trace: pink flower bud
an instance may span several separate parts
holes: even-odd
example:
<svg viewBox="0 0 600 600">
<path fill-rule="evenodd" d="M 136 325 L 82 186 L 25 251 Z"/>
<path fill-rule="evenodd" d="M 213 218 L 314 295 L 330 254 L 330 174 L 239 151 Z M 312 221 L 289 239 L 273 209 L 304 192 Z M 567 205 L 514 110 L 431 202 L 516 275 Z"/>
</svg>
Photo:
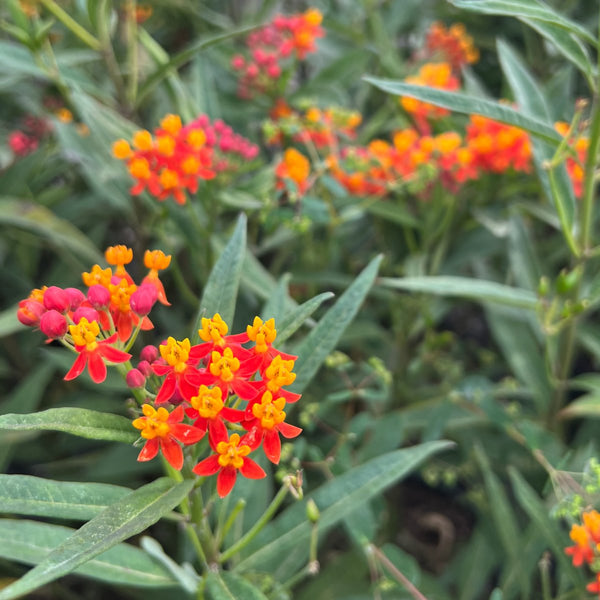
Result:
<svg viewBox="0 0 600 600">
<path fill-rule="evenodd" d="M 69 310 L 73 311 L 77 309 L 82 303 L 85 299 L 85 296 L 83 292 L 77 288 L 69 287 L 64 290 L 67 294 L 69 298 Z"/>
<path fill-rule="evenodd" d="M 126 382 L 129 388 L 143 388 L 145 384 L 145 377 L 141 371 L 135 368 L 133 368 L 127 373 L 126 378 Z"/>
<path fill-rule="evenodd" d="M 159 355 L 159 351 L 157 347 L 152 345 L 146 345 L 142 350 L 140 354 L 141 361 L 146 361 L 151 364 L 158 359 Z"/>
<path fill-rule="evenodd" d="M 87 298 L 92 306 L 97 310 L 101 310 L 107 307 L 110 303 L 111 298 L 109 290 L 100 284 L 96 284 L 91 286 L 88 290 Z"/>
<path fill-rule="evenodd" d="M 150 362 L 149 362 L 145 360 L 141 360 L 138 364 L 137 369 L 146 377 L 150 377 L 153 373 L 153 371 Z"/>
<path fill-rule="evenodd" d="M 244 57 L 240 55 L 236 55 L 232 58 L 231 63 L 231 65 L 234 70 L 240 70 L 244 67 L 245 63 Z"/>
<path fill-rule="evenodd" d="M 67 331 L 67 321 L 63 314 L 53 309 L 51 309 L 41 315 L 39 324 L 40 326 L 40 330 L 48 337 L 54 339 L 63 337 Z"/>
<path fill-rule="evenodd" d="M 100 318 L 98 312 L 93 308 L 84 306 L 80 306 L 73 314 L 72 318 L 75 324 L 78 324 L 81 318 L 86 318 L 87 322 L 97 321 L 99 322 Z"/>
<path fill-rule="evenodd" d="M 30 327 L 38 324 L 41 316 L 46 310 L 42 303 L 31 299 L 26 299 L 19 302 L 19 308 L 17 311 L 17 319 L 23 324 Z"/>
<path fill-rule="evenodd" d="M 132 310 L 139 316 L 145 316 L 150 313 L 157 299 L 158 295 L 156 288 L 151 284 L 143 284 L 130 296 L 130 305 Z"/>
<path fill-rule="evenodd" d="M 278 64 L 272 64 L 267 67 L 267 73 L 270 78 L 275 79 L 279 78 L 281 74 L 281 70 Z"/>
<path fill-rule="evenodd" d="M 62 314 L 70 309 L 70 299 L 68 293 L 63 289 L 56 286 L 51 286 L 45 290 L 43 298 L 43 304 L 47 310 L 55 310 Z"/>
</svg>

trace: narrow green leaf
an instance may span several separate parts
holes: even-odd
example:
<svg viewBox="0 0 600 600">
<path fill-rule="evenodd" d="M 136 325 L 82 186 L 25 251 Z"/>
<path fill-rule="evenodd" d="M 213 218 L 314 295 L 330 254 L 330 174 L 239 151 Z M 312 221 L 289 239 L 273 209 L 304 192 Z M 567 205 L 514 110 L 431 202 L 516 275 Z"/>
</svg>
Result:
<svg viewBox="0 0 600 600">
<path fill-rule="evenodd" d="M 387 488 L 407 475 L 432 455 L 452 447 L 452 443 L 444 441 L 437 441 L 394 451 L 377 457 L 347 472 L 322 486 L 310 496 L 315 502 L 320 511 L 319 530 L 322 534 L 330 527 L 343 519 L 359 506 L 379 495 Z M 306 499 L 289 508 L 267 526 L 257 537 L 252 546 L 254 552 L 241 561 L 236 569 L 241 572 L 261 568 L 268 568 L 279 561 L 294 549 L 298 549 L 308 555 L 308 543 L 311 533 L 311 525 L 306 518 Z M 300 560 L 306 560 L 305 556 L 299 556 Z"/>
<path fill-rule="evenodd" d="M 193 486 L 193 480 L 176 483 L 166 478 L 161 478 L 136 490 L 110 506 L 80 528 L 44 558 L 38 565 L 28 572 L 19 580 L 0 591 L 0 600 L 11 600 L 28 593 L 68 573 L 126 539 L 143 531 L 179 504 L 187 495 Z"/>
<path fill-rule="evenodd" d="M 88 520 L 94 517 L 105 508 L 131 492 L 128 488 L 108 484 L 84 482 L 60 482 L 26 475 L 0 474 L 0 511 L 6 513 L 83 520 Z"/>
<path fill-rule="evenodd" d="M 563 138 L 557 133 L 551 125 L 537 118 L 524 115 L 520 112 L 506 105 L 479 97 L 422 86 L 391 80 L 370 77 L 364 77 L 364 80 L 389 93 L 400 96 L 407 96 L 428 102 L 464 114 L 477 114 L 511 125 L 518 127 L 547 142 L 556 148 Z"/>
<path fill-rule="evenodd" d="M 188 593 L 193 594 L 197 591 L 201 578 L 189 563 L 185 569 L 178 564 L 170 557 L 165 553 L 161 545 L 155 540 L 148 536 L 144 536 L 141 541 L 141 545 L 144 551 L 162 565 L 171 575 Z"/>
<path fill-rule="evenodd" d="M 503 285 L 496 282 L 472 278 L 449 276 L 424 276 L 422 277 L 392 278 L 379 278 L 378 284 L 395 289 L 433 294 L 437 295 L 462 297 L 481 302 L 487 302 L 529 309 L 535 309 L 538 298 L 530 291 Z"/>
<path fill-rule="evenodd" d="M 0 312 L 0 337 L 4 337 L 21 330 L 25 327 L 19 322 L 16 316 L 18 308 L 18 304 L 11 307 Z"/>
<path fill-rule="evenodd" d="M 538 116 L 549 122 L 551 121 L 551 115 L 544 96 L 532 75 L 527 70 L 522 59 L 505 43 L 499 40 L 497 44 L 499 58 L 504 73 L 510 85 L 521 111 L 529 117 Z M 554 205 L 558 214 L 564 234 L 571 243 L 573 239 L 573 226 L 576 202 L 571 182 L 566 171 L 564 164 L 555 168 L 556 194 L 552 194 L 552 188 L 548 171 L 544 167 L 544 163 L 553 158 L 554 150 L 550 146 L 541 140 L 533 139 L 534 159 L 538 176 L 547 197 Z"/>
<path fill-rule="evenodd" d="M 308 300 L 299 306 L 295 307 L 292 311 L 287 312 L 281 321 L 281 325 L 277 327 L 277 343 L 283 342 L 296 332 L 301 325 L 306 321 L 323 302 L 335 296 L 332 292 L 324 292 Z"/>
<path fill-rule="evenodd" d="M 153 560 L 144 552 L 132 545 L 121 543 L 100 554 L 74 570 L 73 573 L 107 582 L 116 585 L 126 585 L 148 587 L 157 587 L 174 586 L 178 584 L 164 568 Z M 49 553 L 69 539 L 77 531 L 72 528 L 35 521 L 23 520 L 0 519 L 0 558 L 35 565 L 41 563 Z"/>
<path fill-rule="evenodd" d="M 19 431 L 49 430 L 56 431 L 61 431 L 89 439 L 116 441 L 128 443 L 134 443 L 139 436 L 136 430 L 132 427 L 130 419 L 117 415 L 78 408 L 56 408 L 30 414 L 8 414 L 0 416 L 0 430 Z"/>
<path fill-rule="evenodd" d="M 215 313 L 219 313 L 224 321 L 230 326 L 233 322 L 236 301 L 242 270 L 242 266 L 246 249 L 246 216 L 242 213 L 239 218 L 235 229 L 231 237 L 214 266 L 210 274 L 202 295 L 200 306 L 192 336 L 195 341 L 199 340 L 197 331 L 201 326 L 202 317 L 212 318 Z"/>
<path fill-rule="evenodd" d="M 377 256 L 365 268 L 356 279 L 322 318 L 306 338 L 292 351 L 299 356 L 294 366 L 297 376 L 292 388 L 294 392 L 301 393 L 306 387 L 327 357 L 335 348 L 344 331 L 353 319 L 370 289 L 376 276 L 382 256 Z"/>
<path fill-rule="evenodd" d="M 477 445 L 475 449 L 475 454 L 482 472 L 492 518 L 499 540 L 512 564 L 517 564 L 520 560 L 521 536 L 516 517 L 510 503 L 504 488 L 496 474 L 492 470 L 487 456 L 481 446 Z M 521 570 L 519 580 L 522 598 L 529 597 L 529 581 L 525 572 Z"/>
<path fill-rule="evenodd" d="M 420 224 L 419 220 L 404 206 L 388 201 L 376 201 L 366 205 L 366 210 L 370 213 L 374 215 L 397 224 L 404 225 L 415 228 L 419 228 Z"/>
<path fill-rule="evenodd" d="M 75 256 L 87 262 L 95 263 L 102 261 L 102 255 L 88 237 L 66 220 L 60 219 L 45 207 L 24 200 L 2 197 L 0 201 L 0 226 L 7 225 L 18 227 L 35 233 L 45 238 L 57 248 L 69 250 Z"/>
<path fill-rule="evenodd" d="M 206 578 L 206 587 L 210 600 L 267 600 L 267 597 L 258 589 L 245 579 L 232 573 L 226 572 L 218 573 L 210 572 Z"/>
<path fill-rule="evenodd" d="M 578 36 L 593 45 L 597 44 L 595 37 L 583 27 L 554 11 L 551 7 L 536 0 L 449 0 L 451 4 L 459 8 L 485 14 L 501 15 L 513 17 L 526 21 L 532 19 L 553 24 L 562 28 Z"/>
<path fill-rule="evenodd" d="M 550 518 L 547 507 L 530 485 L 515 468 L 508 466 L 509 474 L 515 495 L 519 503 L 537 529 L 538 533 L 544 538 L 554 554 L 554 558 L 559 564 L 563 573 L 570 578 L 575 585 L 581 585 L 583 578 L 579 572 L 571 567 L 570 562 L 564 552 L 564 548 L 568 543 L 568 535 L 560 527 L 557 521 Z"/>
<path fill-rule="evenodd" d="M 600 418 L 600 394 L 596 393 L 582 395 L 570 403 L 559 413 L 561 418 Z"/>
<path fill-rule="evenodd" d="M 286 309 L 290 300 L 288 293 L 288 286 L 292 274 L 286 273 L 281 276 L 273 292 L 268 298 L 263 308 L 261 317 L 263 320 L 274 319 L 277 326 L 279 325 L 286 311 Z"/>
</svg>

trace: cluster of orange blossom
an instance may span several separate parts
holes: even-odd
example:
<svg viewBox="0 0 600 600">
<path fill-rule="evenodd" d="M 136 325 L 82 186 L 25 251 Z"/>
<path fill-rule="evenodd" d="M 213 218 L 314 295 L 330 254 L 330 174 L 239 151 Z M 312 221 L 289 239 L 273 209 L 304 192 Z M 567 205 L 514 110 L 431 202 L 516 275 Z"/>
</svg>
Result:
<svg viewBox="0 0 600 600">
<path fill-rule="evenodd" d="M 575 544 L 564 549 L 565 553 L 572 557 L 574 567 L 580 567 L 586 564 L 589 566 L 597 565 L 600 558 L 600 514 L 595 509 L 582 513 L 582 524 L 573 524 L 570 533 L 570 538 Z M 593 569 L 595 572 L 595 577 L 593 581 L 587 585 L 587 591 L 594 593 L 598 593 L 600 598 L 600 572 L 597 567 Z"/>
<path fill-rule="evenodd" d="M 282 79 L 286 61 L 290 59 L 304 60 L 307 54 L 316 51 L 316 39 L 325 35 L 321 27 L 322 15 L 317 9 L 311 8 L 304 12 L 287 16 L 283 15 L 276 15 L 270 23 L 248 35 L 245 41 L 247 53 L 237 54 L 231 59 L 231 66 L 238 74 L 238 95 L 243 98 L 249 98 L 257 94 L 268 94 L 277 90 Z"/>
<path fill-rule="evenodd" d="M 214 179 L 220 172 L 233 171 L 241 164 L 255 158 L 258 154 L 258 147 L 245 138 L 237 134 L 221 120 L 217 120 L 212 123 L 206 115 L 201 115 L 189 124 L 184 126 L 179 115 L 169 114 L 160 121 L 160 127 L 156 128 L 153 136 L 148 130 L 140 130 L 134 133 L 131 143 L 123 138 L 114 142 L 112 150 L 115 157 L 127 162 L 128 171 L 135 181 L 130 193 L 137 195 L 146 190 L 160 201 L 172 196 L 178 204 L 184 204 L 186 200 L 186 192 L 192 194 L 197 192 L 200 180 Z"/>
<path fill-rule="evenodd" d="M 335 107 L 322 109 L 313 105 L 298 112 L 281 99 L 277 101 L 263 127 L 267 144 L 278 144 L 285 148 L 282 158 L 275 166 L 278 189 L 284 189 L 286 179 L 292 181 L 300 194 L 305 193 L 321 174 L 327 173 L 338 181 L 349 194 L 363 196 L 383 196 L 404 185 L 422 196 L 426 196 L 431 186 L 438 182 L 455 194 L 465 183 L 490 173 L 530 172 L 532 167 L 532 145 L 527 131 L 478 115 L 471 115 L 463 133 L 456 131 L 432 132 L 431 123 L 450 113 L 446 109 L 407 97 L 400 97 L 400 104 L 414 120 L 415 126 L 392 132 L 391 141 L 376 139 L 363 146 L 352 144 L 362 117 L 354 111 Z M 439 23 L 433 23 L 426 37 L 425 58 L 440 57 L 447 59 L 423 64 L 416 75 L 406 78 L 405 82 L 451 90 L 460 88 L 460 66 L 477 61 L 478 53 L 462 25 L 454 25 L 447 29 Z M 581 166 L 589 143 L 586 137 L 580 136 L 569 140 L 573 153 L 565 162 L 576 196 L 581 196 L 583 170 Z M 289 148 L 291 144 L 305 146 L 308 156 L 319 163 L 313 165 L 301 149 Z M 569 126 L 557 123 L 557 130 L 566 136 Z"/>
<path fill-rule="evenodd" d="M 148 315 L 156 301 L 169 305 L 158 272 L 169 266 L 171 258 L 159 250 L 146 251 L 143 262 L 150 271 L 137 286 L 125 267 L 133 258 L 132 249 L 120 245 L 107 248 L 105 255 L 107 263 L 116 268 L 96 266 L 81 275 L 88 292 L 73 288 L 46 287 L 32 291 L 28 298 L 19 303 L 18 318 L 25 325 L 39 329 L 51 340 L 58 340 L 78 355 L 64 379 L 68 381 L 81 375 L 86 368 L 94 383 L 102 383 L 107 375 L 107 366 L 120 365 L 129 386 L 137 390 L 136 398 L 142 398 L 141 415 L 132 422 L 145 442 L 138 458 L 139 462 L 151 460 L 160 451 L 171 466 L 180 471 L 185 457 L 181 445 L 189 446 L 198 442 L 207 434 L 211 453 L 192 469 L 199 476 L 217 475 L 217 492 L 222 498 L 232 490 L 238 471 L 247 478 L 263 478 L 266 472 L 248 455 L 261 447 L 271 463 L 278 464 L 281 452 L 280 435 L 290 439 L 299 435 L 301 429 L 285 422 L 287 403 L 296 402 L 301 396 L 285 389 L 295 381 L 293 370 L 296 357 L 279 351 L 273 346 L 277 333 L 273 318 L 264 322 L 258 317 L 240 334 L 227 336 L 228 326 L 217 313 L 211 318 L 202 318 L 198 335 L 202 343 L 192 346 L 189 339 L 179 340 L 169 337 L 157 347 L 150 345 L 142 349 L 137 367 L 132 368 L 130 349 L 140 329 L 149 329 L 153 327 Z"/>
</svg>

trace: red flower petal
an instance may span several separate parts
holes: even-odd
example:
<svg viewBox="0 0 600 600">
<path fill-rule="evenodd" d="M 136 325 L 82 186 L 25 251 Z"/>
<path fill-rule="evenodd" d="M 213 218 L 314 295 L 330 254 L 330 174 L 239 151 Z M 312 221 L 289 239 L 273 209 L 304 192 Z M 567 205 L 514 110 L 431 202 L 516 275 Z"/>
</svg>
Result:
<svg viewBox="0 0 600 600">
<path fill-rule="evenodd" d="M 226 407 L 223 407 L 219 414 L 219 416 L 225 419 L 230 422 L 239 422 L 243 420 L 245 416 L 245 411 Z"/>
<path fill-rule="evenodd" d="M 157 404 L 163 403 L 168 401 L 173 395 L 175 391 L 176 383 L 176 377 L 174 373 L 170 372 L 165 379 L 157 395 L 155 402 Z"/>
<path fill-rule="evenodd" d="M 201 461 L 192 469 L 195 474 L 202 476 L 209 476 L 214 474 L 222 468 L 218 461 L 219 455 L 214 454 Z"/>
<path fill-rule="evenodd" d="M 98 351 L 94 351 L 89 353 L 88 358 L 88 369 L 91 379 L 96 383 L 102 383 L 106 379 L 107 371 L 106 366 L 102 357 Z"/>
<path fill-rule="evenodd" d="M 168 463 L 176 470 L 181 470 L 183 463 L 183 453 L 181 448 L 172 436 L 170 435 L 160 439 L 160 446 L 163 454 Z"/>
<path fill-rule="evenodd" d="M 245 400 L 249 400 L 253 399 L 256 395 L 256 387 L 245 381 L 240 379 L 235 379 L 231 382 L 231 386 L 234 392 L 241 398 Z"/>
<path fill-rule="evenodd" d="M 99 347 L 98 353 L 108 361 L 115 363 L 122 363 L 128 361 L 132 356 L 132 355 L 104 342 L 100 342 Z"/>
<path fill-rule="evenodd" d="M 277 428 L 280 433 L 286 438 L 293 438 L 298 436 L 303 430 L 300 428 L 284 422 L 283 423 L 278 424 Z"/>
<path fill-rule="evenodd" d="M 194 444 L 201 440 L 205 436 L 205 431 L 189 425 L 179 423 L 171 425 L 171 433 L 174 438 L 186 445 Z"/>
<path fill-rule="evenodd" d="M 183 411 L 183 406 L 179 405 L 170 413 L 167 419 L 168 424 L 178 423 L 182 421 L 184 416 Z"/>
<path fill-rule="evenodd" d="M 229 494 L 233 487 L 235 483 L 237 475 L 237 472 L 235 468 L 229 466 L 222 469 L 219 473 L 217 479 L 217 491 L 218 495 L 222 498 Z"/>
<path fill-rule="evenodd" d="M 148 461 L 154 458 L 157 454 L 159 449 L 159 445 L 158 438 L 153 438 L 155 439 L 148 440 L 142 449 L 138 456 L 137 460 L 143 462 Z"/>
<path fill-rule="evenodd" d="M 151 365 L 153 370 L 156 375 L 161 376 L 165 375 L 173 370 L 173 367 L 169 365 L 155 363 Z"/>
<path fill-rule="evenodd" d="M 73 379 L 77 377 L 82 373 L 85 368 L 87 361 L 87 353 L 84 351 L 80 352 L 71 368 L 68 372 L 63 379 L 68 381 Z"/>
<path fill-rule="evenodd" d="M 258 479 L 266 477 L 265 471 L 253 460 L 247 457 L 244 457 L 244 461 L 240 471 L 245 477 L 252 479 Z"/>
<path fill-rule="evenodd" d="M 263 445 L 263 449 L 267 458 L 274 464 L 278 464 L 280 459 L 281 449 L 281 444 L 279 436 L 277 432 L 273 430 L 265 431 Z"/>
</svg>

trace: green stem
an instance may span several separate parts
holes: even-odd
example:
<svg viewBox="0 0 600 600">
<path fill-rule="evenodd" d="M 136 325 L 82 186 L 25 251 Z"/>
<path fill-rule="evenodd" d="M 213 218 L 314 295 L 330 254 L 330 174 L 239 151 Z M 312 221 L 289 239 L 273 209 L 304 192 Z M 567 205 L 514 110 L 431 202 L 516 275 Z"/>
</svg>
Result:
<svg viewBox="0 0 600 600">
<path fill-rule="evenodd" d="M 288 485 L 284 484 L 279 491 L 269 506 L 265 511 L 261 517 L 255 524 L 243 537 L 221 554 L 218 562 L 224 563 L 249 544 L 260 531 L 272 518 L 284 499 L 288 492 Z"/>
<path fill-rule="evenodd" d="M 127 56 L 128 74 L 126 96 L 129 106 L 135 107 L 138 87 L 138 52 L 137 31 L 136 8 L 136 0 L 129 0 L 125 6 L 126 16 L 126 29 L 125 29 L 127 44 Z"/>
<path fill-rule="evenodd" d="M 91 34 L 71 17 L 59 6 L 52 0 L 39 0 L 41 4 L 78 38 L 88 46 L 97 51 L 101 50 L 101 42 Z"/>
<path fill-rule="evenodd" d="M 244 499 L 240 499 L 236 504 L 231 512 L 222 528 L 217 532 L 217 543 L 220 545 L 225 538 L 230 529 L 242 510 L 246 507 L 246 502 Z"/>
</svg>

